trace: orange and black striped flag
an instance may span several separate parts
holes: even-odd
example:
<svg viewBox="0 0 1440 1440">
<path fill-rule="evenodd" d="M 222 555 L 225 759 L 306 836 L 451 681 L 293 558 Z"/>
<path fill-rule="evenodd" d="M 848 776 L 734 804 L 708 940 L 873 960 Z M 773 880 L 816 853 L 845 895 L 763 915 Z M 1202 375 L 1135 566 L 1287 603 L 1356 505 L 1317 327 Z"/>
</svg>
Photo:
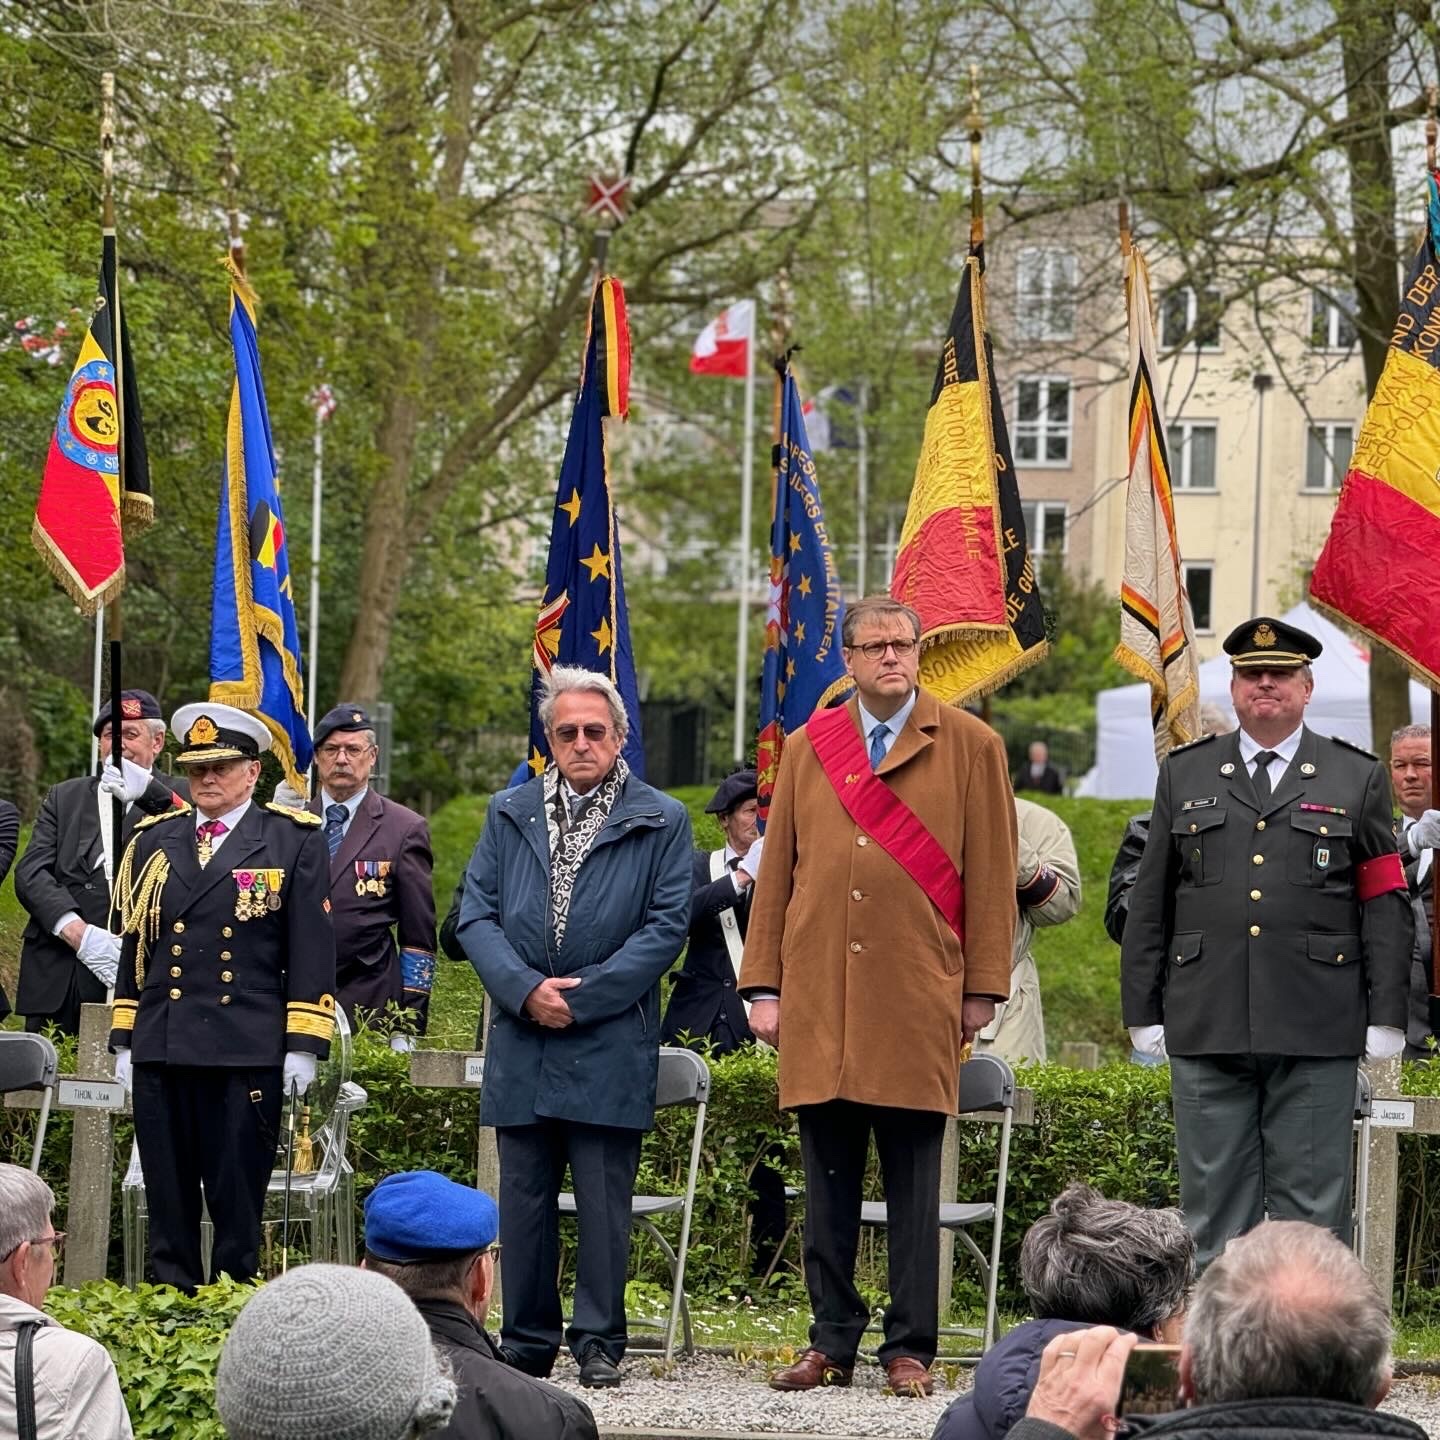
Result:
<svg viewBox="0 0 1440 1440">
<path fill-rule="evenodd" d="M 1192 615 L 1182 581 L 1164 417 L 1155 383 L 1155 342 L 1148 268 L 1138 248 L 1128 250 L 1125 279 L 1130 361 L 1129 466 L 1126 512 L 1125 568 L 1121 588 L 1120 641 L 1114 656 L 1126 669 L 1149 684 L 1156 757 L 1162 760 L 1172 747 L 1196 739 L 1199 733 L 1199 687 Z"/>
</svg>

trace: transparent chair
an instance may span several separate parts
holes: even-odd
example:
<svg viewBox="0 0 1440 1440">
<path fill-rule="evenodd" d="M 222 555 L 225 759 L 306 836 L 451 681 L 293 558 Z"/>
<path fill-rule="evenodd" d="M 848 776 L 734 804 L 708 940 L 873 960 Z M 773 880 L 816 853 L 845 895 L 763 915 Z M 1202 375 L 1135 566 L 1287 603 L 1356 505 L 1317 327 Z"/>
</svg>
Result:
<svg viewBox="0 0 1440 1440">
<path fill-rule="evenodd" d="M 301 1103 L 309 1112 L 313 1169 L 289 1175 L 289 1218 L 291 1225 L 309 1225 L 311 1260 L 351 1264 L 355 1263 L 354 1174 L 346 1155 L 349 1120 L 369 1099 L 363 1087 L 351 1080 L 352 1039 L 345 1013 L 337 1007 L 329 1058 L 318 1062 L 316 1076 Z M 138 1147 L 134 1145 L 122 1184 L 122 1212 L 125 1280 L 133 1288 L 143 1282 L 146 1262 L 148 1210 Z M 268 1183 L 263 1216 L 264 1226 L 279 1225 L 285 1214 L 289 1109 L 288 1102 L 282 1111 L 276 1166 Z M 202 1259 L 208 1274 L 214 1237 L 207 1209 L 202 1220 Z"/>
<path fill-rule="evenodd" d="M 58 1066 L 56 1050 L 49 1039 L 39 1034 L 7 1031 L 0 1034 L 0 1094 L 25 1090 L 38 1090 L 42 1094 L 30 1167 L 33 1173 L 38 1173 L 51 1107 L 57 1086 Z"/>
</svg>

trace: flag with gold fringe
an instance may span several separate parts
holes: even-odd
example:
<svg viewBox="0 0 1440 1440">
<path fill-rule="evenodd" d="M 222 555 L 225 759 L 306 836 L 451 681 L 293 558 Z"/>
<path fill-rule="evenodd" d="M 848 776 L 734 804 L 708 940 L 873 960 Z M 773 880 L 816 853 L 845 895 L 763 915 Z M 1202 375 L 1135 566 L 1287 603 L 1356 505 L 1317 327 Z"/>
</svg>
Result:
<svg viewBox="0 0 1440 1440">
<path fill-rule="evenodd" d="M 1440 170 L 1426 176 L 1426 228 L 1407 279 L 1383 371 L 1357 437 L 1329 534 L 1312 576 L 1309 595 L 1318 606 L 1391 648 L 1427 684 L 1440 690 L 1440 610 L 1426 599 L 1432 594 L 1435 560 L 1440 548 L 1440 364 Z"/>
<path fill-rule="evenodd" d="M 624 756 L 635 775 L 644 778 L 644 756 L 638 691 L 623 580 L 618 525 L 609 479 L 605 416 L 627 417 L 631 347 L 623 288 L 618 279 L 607 276 L 596 283 L 592 298 L 579 393 L 574 407 L 558 481 L 543 595 L 535 629 L 529 764 L 533 774 L 542 772 L 549 757 L 549 747 L 538 713 L 542 677 L 555 664 L 585 668 L 606 675 L 615 684 L 625 705 L 629 724 Z"/>
<path fill-rule="evenodd" d="M 942 701 L 958 704 L 990 692 L 1043 658 L 1048 651 L 1044 611 L 1026 541 L 1025 525 L 985 321 L 983 245 L 975 243 L 966 261 L 957 299 L 942 350 L 891 584 L 891 596 L 917 610 L 923 624 L 919 682 Z"/>
<path fill-rule="evenodd" d="M 117 305 L 116 239 L 111 233 L 103 238 L 99 285 L 94 312 L 62 402 L 47 457 L 32 530 L 32 540 L 43 559 L 82 612 L 90 616 L 120 593 L 124 582 L 124 537 L 145 528 L 153 518 L 153 505 L 139 398 L 125 323 Z"/>
<path fill-rule="evenodd" d="M 279 485 L 258 350 L 255 295 L 231 260 L 225 261 L 231 272 L 230 332 L 236 369 L 227 424 L 225 464 L 222 479 L 213 585 L 209 699 L 239 707 L 259 717 L 271 732 L 274 750 L 292 787 L 306 794 L 312 755 L 311 738 L 306 724 L 303 672 Z"/>
<path fill-rule="evenodd" d="M 1121 587 L 1120 639 L 1115 660 L 1150 687 L 1156 761 L 1163 759 L 1174 746 L 1196 739 L 1199 733 L 1199 685 L 1192 615 L 1183 586 L 1175 520 L 1166 428 L 1155 383 L 1155 341 L 1148 267 L 1139 249 L 1131 246 L 1127 253 L 1125 282 L 1130 358 L 1129 459 L 1125 538 L 1125 564 Z"/>
</svg>

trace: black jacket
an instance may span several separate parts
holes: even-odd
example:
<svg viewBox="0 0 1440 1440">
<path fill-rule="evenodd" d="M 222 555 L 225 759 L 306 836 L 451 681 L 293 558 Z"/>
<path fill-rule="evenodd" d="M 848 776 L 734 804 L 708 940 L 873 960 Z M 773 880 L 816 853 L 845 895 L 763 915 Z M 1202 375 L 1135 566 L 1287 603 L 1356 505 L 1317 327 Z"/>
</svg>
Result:
<svg viewBox="0 0 1440 1440">
<path fill-rule="evenodd" d="M 1365 1407 L 1319 1399 L 1260 1399 L 1233 1403 L 1202 1406 L 1168 1415 L 1142 1427 L 1146 1440 L 1318 1440 L 1322 1436 L 1354 1440 L 1421 1440 L 1427 1433 L 1414 1421 Z M 1009 1440 L 1074 1440 L 1069 1431 L 1043 1421 L 1023 1419 L 1008 1431 Z"/>
<path fill-rule="evenodd" d="M 459 1399 L 450 1423 L 436 1434 L 454 1440 L 596 1440 L 597 1430 L 593 1415 L 584 1402 L 555 1386 L 506 1365 L 487 1333 L 460 1304 L 441 1300 L 421 1300 L 416 1302 L 436 1345 L 451 1363 Z"/>
<path fill-rule="evenodd" d="M 52 787 L 42 803 L 28 844 L 14 870 L 16 896 L 30 917 L 23 937 L 15 1008 L 23 1015 L 50 1016 L 63 1008 L 72 985 L 77 986 L 81 1003 L 104 1003 L 106 990 L 63 940 L 51 932 L 63 914 L 74 910 L 86 923 L 105 928 L 111 900 L 105 878 L 97 792 L 99 779 L 92 776 L 63 781 Z M 145 795 L 127 810 L 122 826 L 122 849 L 132 835 L 139 820 L 175 806 L 175 789 L 156 772 Z"/>
<path fill-rule="evenodd" d="M 677 1044 L 682 1033 L 694 1039 L 719 1039 L 714 1052 L 724 1054 L 753 1037 L 742 1001 L 736 991 L 736 978 L 719 918 L 725 909 L 734 908 L 742 942 L 748 923 L 750 887 L 738 896 L 729 872 L 713 882 L 710 878 L 710 851 L 696 851 L 693 858 L 693 878 L 688 946 L 683 966 L 677 974 L 660 1031 L 663 1045 Z M 722 1029 L 719 1023 L 723 1016 L 728 1025 Z"/>
</svg>

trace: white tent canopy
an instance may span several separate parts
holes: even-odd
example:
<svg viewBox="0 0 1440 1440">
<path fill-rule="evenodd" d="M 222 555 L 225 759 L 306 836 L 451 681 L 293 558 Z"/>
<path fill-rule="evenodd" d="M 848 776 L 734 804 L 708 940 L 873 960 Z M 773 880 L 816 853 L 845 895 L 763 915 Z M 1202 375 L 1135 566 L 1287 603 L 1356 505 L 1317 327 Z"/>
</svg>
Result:
<svg viewBox="0 0 1440 1440">
<path fill-rule="evenodd" d="M 1342 737 L 1373 750 L 1369 706 L 1369 654 L 1332 622 L 1302 602 L 1286 613 L 1283 620 L 1315 635 L 1323 644 L 1323 652 L 1313 664 L 1314 691 L 1304 722 L 1319 734 Z M 1097 698 L 1097 763 L 1082 782 L 1077 793 L 1102 798 L 1152 799 L 1157 778 L 1147 684 L 1139 683 L 1100 692 Z M 1199 666 L 1201 701 L 1216 704 L 1234 721 L 1230 690 L 1231 667 L 1228 655 L 1222 653 Z M 1429 692 L 1417 682 L 1410 681 L 1410 710 L 1414 723 L 1429 723 Z"/>
</svg>

